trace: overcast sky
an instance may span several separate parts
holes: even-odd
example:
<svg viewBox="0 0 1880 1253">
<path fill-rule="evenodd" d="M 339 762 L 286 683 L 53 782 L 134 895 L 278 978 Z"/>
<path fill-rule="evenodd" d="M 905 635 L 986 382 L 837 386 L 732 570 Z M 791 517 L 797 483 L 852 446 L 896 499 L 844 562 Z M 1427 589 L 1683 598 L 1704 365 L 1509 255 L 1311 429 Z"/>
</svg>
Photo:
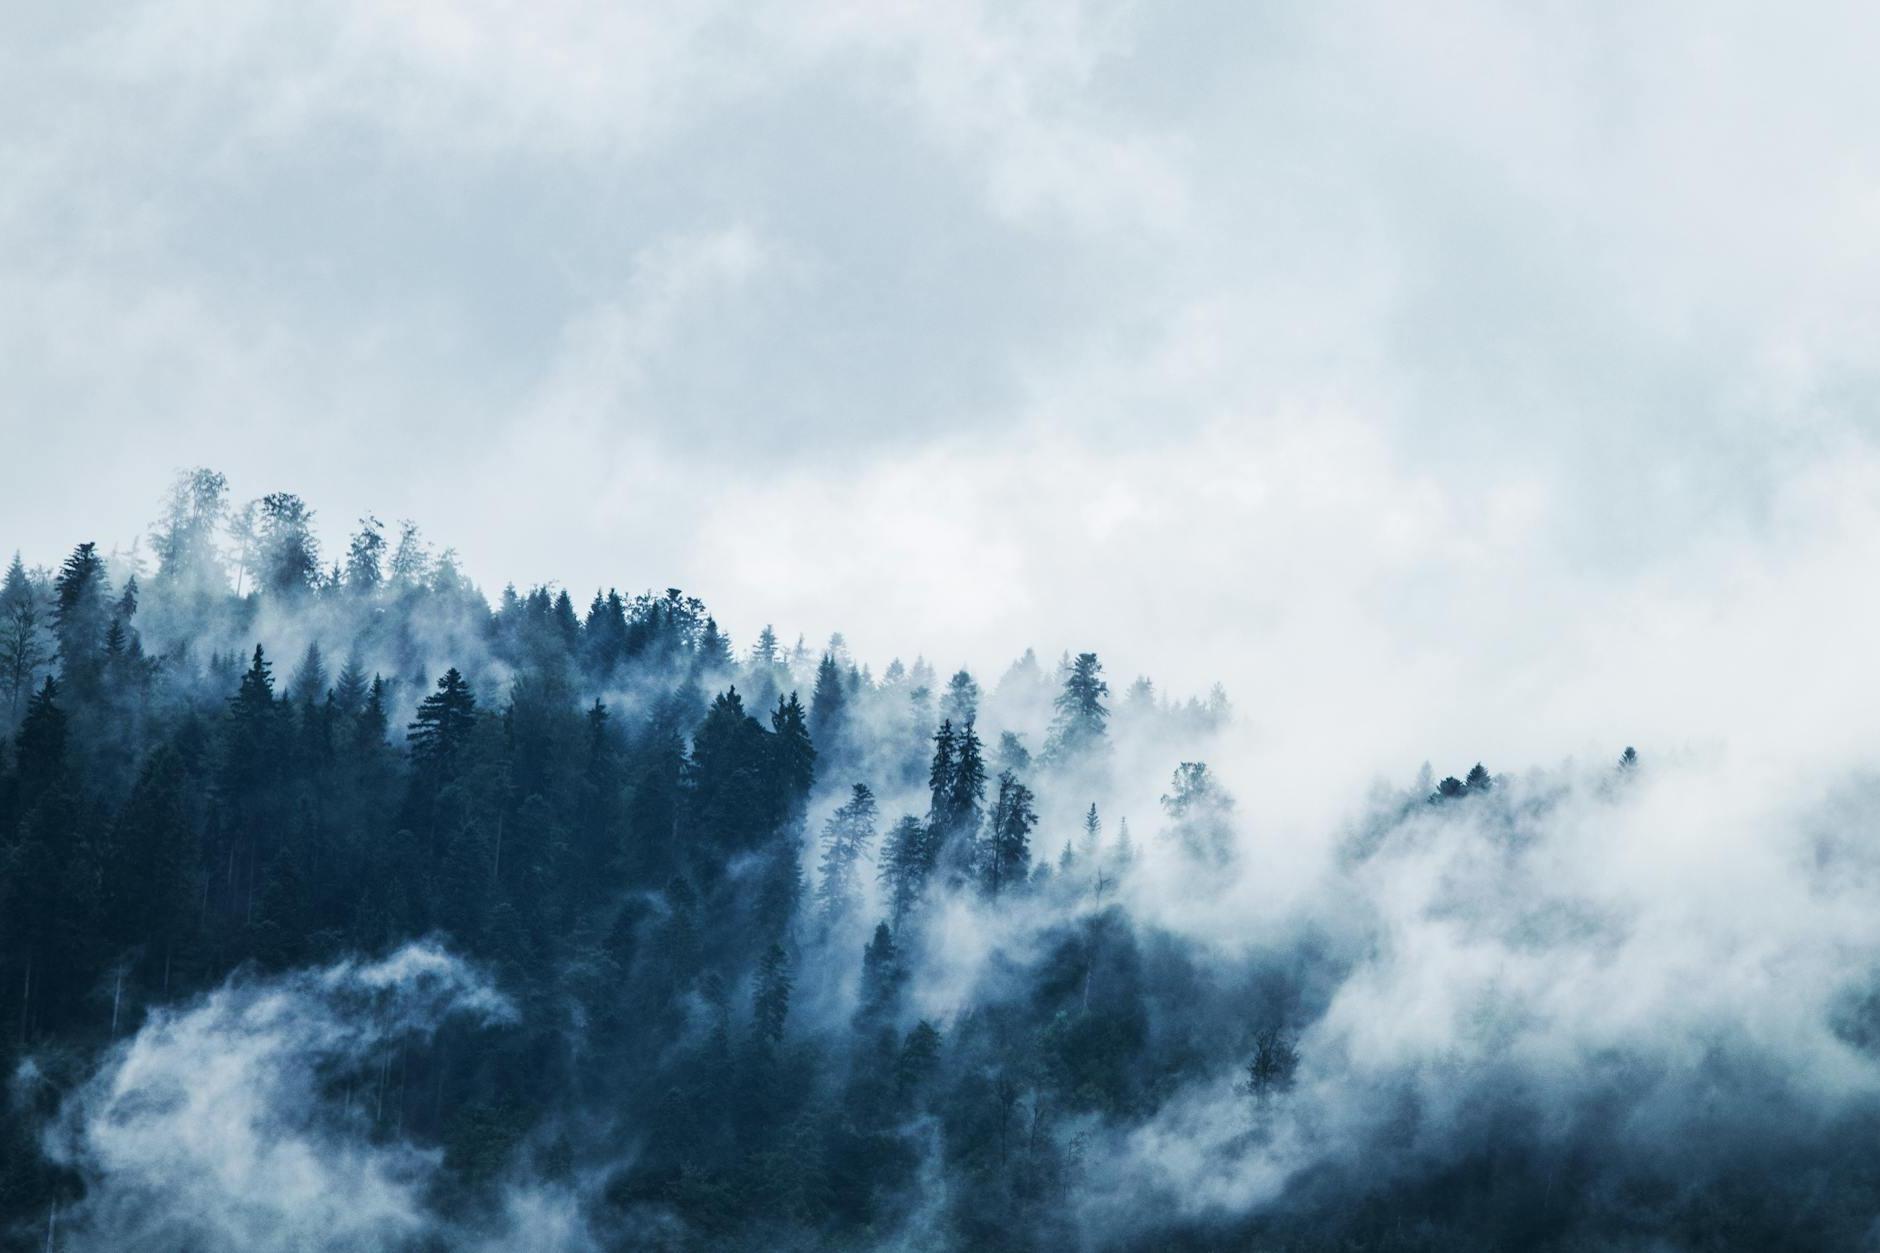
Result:
<svg viewBox="0 0 1880 1253">
<path fill-rule="evenodd" d="M 766 620 L 815 640 L 840 628 L 878 669 L 895 652 L 996 672 L 1023 647 L 1100 649 L 1119 681 L 1145 669 L 1184 691 L 1221 677 L 1279 762 L 1345 751 L 1381 768 L 1498 754 L 1497 766 L 1626 744 L 1780 743 L 1810 753 L 1880 735 L 1880 451 L 1874 444 L 1880 280 L 1880 17 L 1871 5 L 1359 4 L 345 2 L 14 0 L 0 18 L 0 544 L 50 563 L 81 538 L 128 544 L 179 466 L 216 465 L 241 497 L 291 489 L 314 504 L 331 547 L 363 512 L 418 519 L 492 594 L 506 581 L 694 590 L 744 644 Z"/>
</svg>

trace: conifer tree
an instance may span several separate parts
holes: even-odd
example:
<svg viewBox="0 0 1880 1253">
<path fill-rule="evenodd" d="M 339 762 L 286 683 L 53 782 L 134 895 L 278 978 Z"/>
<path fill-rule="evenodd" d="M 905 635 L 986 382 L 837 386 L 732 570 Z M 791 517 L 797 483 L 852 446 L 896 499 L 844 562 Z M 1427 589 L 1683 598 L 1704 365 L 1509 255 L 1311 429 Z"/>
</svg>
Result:
<svg viewBox="0 0 1880 1253">
<path fill-rule="evenodd" d="M 256 524 L 258 575 L 263 590 L 277 596 L 294 597 L 313 590 L 320 580 L 319 544 L 312 531 L 314 513 L 298 495 L 276 492 L 266 495 L 260 501 Z"/>
<path fill-rule="evenodd" d="M 948 683 L 941 707 L 942 717 L 960 725 L 966 725 L 976 720 L 980 698 L 980 688 L 969 672 L 962 668 L 952 676 Z"/>
<path fill-rule="evenodd" d="M 344 586 L 350 591 L 363 595 L 371 595 L 379 590 L 384 581 L 383 565 L 387 543 L 383 533 L 383 524 L 375 517 L 368 515 L 359 520 L 359 529 L 350 540 L 343 576 Z"/>
<path fill-rule="evenodd" d="M 437 690 L 420 702 L 414 719 L 408 726 L 408 738 L 414 760 L 420 768 L 447 777 L 455 771 L 474 727 L 476 708 L 475 695 L 454 666 L 436 681 Z"/>
<path fill-rule="evenodd" d="M 271 777 L 277 764 L 277 710 L 274 699 L 271 669 L 261 645 L 257 644 L 236 693 L 229 701 L 230 719 L 222 785 L 226 795 L 239 795 L 255 791 Z"/>
<path fill-rule="evenodd" d="M 947 789 L 947 820 L 950 836 L 971 840 L 980 824 L 987 774 L 980 741 L 972 721 L 967 721 L 957 735 L 955 745 L 955 758 Z"/>
<path fill-rule="evenodd" d="M 15 757 L 21 809 L 29 808 L 38 797 L 57 780 L 64 767 L 67 737 L 66 713 L 58 706 L 59 686 L 53 676 L 47 676 L 39 690 L 28 700 L 26 712 L 16 739 Z"/>
<path fill-rule="evenodd" d="M 394 590 L 403 593 L 415 592 L 428 585 L 432 572 L 433 560 L 417 523 L 407 519 L 401 519 L 398 524 L 398 539 L 392 550 L 386 571 L 387 580 Z"/>
<path fill-rule="evenodd" d="M 781 698 L 771 716 L 773 734 L 772 751 L 788 809 L 800 806 L 807 798 L 815 778 L 817 753 L 804 711 L 794 691 L 785 698 Z"/>
<path fill-rule="evenodd" d="M 782 1041 L 792 990 L 792 981 L 784 948 L 773 942 L 765 952 L 759 967 L 753 993 L 753 1030 L 755 1036 L 762 1046 L 773 1047 Z"/>
<path fill-rule="evenodd" d="M 55 579 L 55 602 L 53 625 L 64 684 L 76 697 L 89 698 L 95 691 L 101 677 L 104 643 L 111 617 L 108 579 L 102 558 L 97 554 L 95 543 L 81 543 L 65 561 Z"/>
<path fill-rule="evenodd" d="M 885 921 L 879 923 L 864 950 L 861 982 L 854 1025 L 859 1032 L 880 1028 L 891 1020 L 904 975 L 900 962 L 898 949 L 891 929 Z"/>
<path fill-rule="evenodd" d="M 16 552 L 0 590 L 0 683 L 4 683 L 7 695 L 8 725 L 19 715 L 22 704 L 29 698 L 39 669 L 49 658 L 39 621 L 38 597 Z"/>
<path fill-rule="evenodd" d="M 766 623 L 753 643 L 750 656 L 750 662 L 753 668 L 766 668 L 781 663 L 779 640 L 771 624 Z"/>
<path fill-rule="evenodd" d="M 321 650 L 317 641 L 310 642 L 289 683 L 289 695 L 295 704 L 302 707 L 309 707 L 317 703 L 326 693 L 328 686 L 328 676 Z"/>
<path fill-rule="evenodd" d="M 843 743 L 847 709 L 847 692 L 842 672 L 833 653 L 825 653 L 819 664 L 809 712 L 809 728 L 818 752 L 833 762 L 844 760 L 846 756 Z"/>
<path fill-rule="evenodd" d="M 921 896 L 933 865 L 933 847 L 928 828 L 916 817 L 908 814 L 899 820 L 886 839 L 878 875 L 885 888 L 892 924 L 897 930 Z"/>
<path fill-rule="evenodd" d="M 352 652 L 348 657 L 333 687 L 333 697 L 336 710 L 341 716 L 348 718 L 356 717 L 364 706 L 369 686 L 357 652 Z"/>
<path fill-rule="evenodd" d="M 992 896 L 1025 883 L 1030 873 L 1031 858 L 1029 836 L 1036 823 L 1033 794 L 1008 771 L 1000 776 L 981 875 L 986 889 Z"/>
<path fill-rule="evenodd" d="M 1069 760 L 1100 749 L 1106 744 L 1108 709 L 1102 701 L 1109 693 L 1108 685 L 1101 677 L 1102 668 L 1096 653 L 1080 653 L 1065 669 L 1062 688 L 1054 702 L 1055 716 L 1046 752 L 1052 760 Z"/>
<path fill-rule="evenodd" d="M 1171 791 L 1160 798 L 1163 809 L 1171 820 L 1170 836 L 1191 856 L 1216 865 L 1227 862 L 1232 850 L 1231 817 L 1234 802 L 1203 762 L 1182 762 L 1172 776 Z"/>
<path fill-rule="evenodd" d="M 857 783 L 852 786 L 850 799 L 831 816 L 824 829 L 816 899 L 819 916 L 825 928 L 839 924 L 858 904 L 857 862 L 868 856 L 876 836 L 877 803 L 871 790 L 865 784 Z"/>
<path fill-rule="evenodd" d="M 359 711 L 354 724 L 353 744 L 356 750 L 374 749 L 384 745 L 389 725 L 389 716 L 386 706 L 386 686 L 382 677 L 375 673 L 364 704 Z"/>
<path fill-rule="evenodd" d="M 951 829 L 953 780 L 956 769 L 956 739 L 951 721 L 943 721 L 933 737 L 934 749 L 930 766 L 928 783 L 930 795 L 929 824 L 941 832 Z"/>
<path fill-rule="evenodd" d="M 153 546 L 157 557 L 156 580 L 164 591 L 178 593 L 185 604 L 226 588 L 222 559 L 215 546 L 216 533 L 228 516 L 227 483 L 224 475 L 204 467 L 181 472 L 172 486 L 161 517 L 153 530 Z"/>
</svg>

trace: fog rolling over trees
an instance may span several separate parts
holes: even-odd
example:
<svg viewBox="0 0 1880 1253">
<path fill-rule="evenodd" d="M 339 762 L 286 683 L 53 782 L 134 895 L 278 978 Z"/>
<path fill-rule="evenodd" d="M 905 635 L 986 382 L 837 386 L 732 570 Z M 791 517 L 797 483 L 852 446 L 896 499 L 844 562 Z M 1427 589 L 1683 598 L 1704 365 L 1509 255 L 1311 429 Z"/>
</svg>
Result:
<svg viewBox="0 0 1880 1253">
<path fill-rule="evenodd" d="M 768 624 L 737 640 L 701 599 L 658 583 L 658 554 L 636 554 L 615 588 L 474 588 L 416 521 L 336 526 L 289 492 L 239 504 L 220 474 L 182 474 L 138 546 L 15 556 L 0 586 L 0 1055 L 8 1083 L 0 1161 L 0 1242 L 23 1249 L 1666 1249 L 1871 1247 L 1880 1210 L 1880 865 L 1873 775 L 1791 791 L 1707 759 L 1615 745 L 1602 761 L 1427 765 L 1348 800 L 1332 830 L 1265 824 L 1259 737 L 1285 733 L 1285 709 L 1234 709 L 1223 690 L 1172 699 L 1069 640 L 983 674 L 919 656 L 881 661 Z"/>
</svg>

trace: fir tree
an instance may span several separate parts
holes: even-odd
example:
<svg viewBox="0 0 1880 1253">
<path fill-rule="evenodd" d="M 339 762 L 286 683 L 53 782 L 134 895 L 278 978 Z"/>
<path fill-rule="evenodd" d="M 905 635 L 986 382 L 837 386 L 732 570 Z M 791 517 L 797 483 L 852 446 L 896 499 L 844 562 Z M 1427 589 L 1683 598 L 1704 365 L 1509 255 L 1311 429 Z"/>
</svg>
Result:
<svg viewBox="0 0 1880 1253">
<path fill-rule="evenodd" d="M 1172 776 L 1171 791 L 1161 797 L 1161 805 L 1171 821 L 1170 835 L 1190 856 L 1217 865 L 1227 862 L 1232 850 L 1231 815 L 1234 802 L 1202 762 L 1182 762 Z"/>
<path fill-rule="evenodd" d="M 408 726 L 408 738 L 414 760 L 421 769 L 447 776 L 454 772 L 468 742 L 475 721 L 476 701 L 467 683 L 452 666 L 436 683 L 437 690 L 420 702 L 414 719 Z"/>
<path fill-rule="evenodd" d="M 898 929 L 921 895 L 933 866 L 933 847 L 928 828 L 916 817 L 908 815 L 899 820 L 886 839 L 878 875 L 885 888 L 892 925 Z"/>
<path fill-rule="evenodd" d="M 804 711 L 794 691 L 786 698 L 781 698 L 771 716 L 773 734 L 772 754 L 788 807 L 794 809 L 806 800 L 815 779 L 817 753 Z"/>
<path fill-rule="evenodd" d="M 256 525 L 258 575 L 263 589 L 276 596 L 294 597 L 315 589 L 320 577 L 319 544 L 312 531 L 314 513 L 299 496 L 289 493 L 271 493 L 261 498 Z"/>
<path fill-rule="evenodd" d="M 818 752 L 832 761 L 841 760 L 846 756 L 842 741 L 846 723 L 847 694 L 841 670 L 833 653 L 825 653 L 818 667 L 809 713 L 809 728 Z"/>
<path fill-rule="evenodd" d="M 991 821 L 987 849 L 983 861 L 982 877 L 986 890 L 994 895 L 1024 883 L 1029 876 L 1031 858 L 1029 836 L 1036 823 L 1034 799 L 1030 790 L 1007 771 L 1000 776 L 998 792 Z"/>
<path fill-rule="evenodd" d="M 64 685 L 80 698 L 87 698 L 95 691 L 101 675 L 105 637 L 111 619 L 109 585 L 102 558 L 97 554 L 94 542 L 80 544 L 63 564 L 55 580 L 55 602 L 53 626 Z"/>
<path fill-rule="evenodd" d="M 976 720 L 980 698 L 980 687 L 968 671 L 961 669 L 953 675 L 949 681 L 941 706 L 942 717 L 960 725 L 967 725 Z"/>
<path fill-rule="evenodd" d="M 383 533 L 383 524 L 375 517 L 368 515 L 359 520 L 359 529 L 350 540 L 343 576 L 344 585 L 349 591 L 368 596 L 378 591 L 384 581 L 383 565 L 387 542 Z"/>
<path fill-rule="evenodd" d="M 876 836 L 877 803 L 872 792 L 865 784 L 857 783 L 852 786 L 850 799 L 832 815 L 825 826 L 817 889 L 818 912 L 825 928 L 839 924 L 858 904 L 857 862 L 868 856 Z"/>
<path fill-rule="evenodd" d="M 358 655 L 355 651 L 349 655 L 333 687 L 333 698 L 336 711 L 344 717 L 355 718 L 363 708 L 369 686 Z"/>
<path fill-rule="evenodd" d="M 753 994 L 753 1032 L 760 1044 L 772 1048 L 782 1041 L 792 990 L 792 981 L 785 952 L 780 944 L 772 943 L 764 953 L 756 978 Z"/>
<path fill-rule="evenodd" d="M 1095 653 L 1080 653 L 1066 668 L 1062 689 L 1054 701 L 1055 717 L 1046 750 L 1048 757 L 1054 760 L 1068 760 L 1101 749 L 1106 742 L 1106 731 L 1109 712 L 1102 699 L 1109 694 L 1108 684 L 1101 678 L 1102 667 Z"/>
<path fill-rule="evenodd" d="M 325 694 L 328 688 L 328 675 L 318 641 L 310 642 L 301 661 L 290 680 L 288 691 L 294 703 L 302 707 L 310 707 L 319 701 Z"/>
<path fill-rule="evenodd" d="M 16 553 L 0 588 L 0 682 L 6 685 L 9 724 L 18 717 L 22 703 L 29 698 L 39 669 L 49 658 L 39 625 L 38 598 L 25 572 L 19 557 Z"/>
</svg>

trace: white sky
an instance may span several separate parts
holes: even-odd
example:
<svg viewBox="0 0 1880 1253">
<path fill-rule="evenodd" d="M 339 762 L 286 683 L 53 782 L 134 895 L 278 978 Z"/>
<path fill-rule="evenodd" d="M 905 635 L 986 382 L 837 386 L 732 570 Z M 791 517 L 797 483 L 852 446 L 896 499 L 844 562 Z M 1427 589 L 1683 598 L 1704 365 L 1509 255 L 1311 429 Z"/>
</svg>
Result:
<svg viewBox="0 0 1880 1253">
<path fill-rule="evenodd" d="M 1880 451 L 1874 446 L 1880 247 L 1880 12 L 1864 5 L 1332 4 L 347 2 L 14 0 L 0 18 L 0 545 L 50 563 L 80 539 L 128 543 L 179 466 L 214 464 L 242 497 L 293 489 L 313 502 L 332 547 L 360 513 L 417 518 L 483 582 L 688 588 L 712 603 L 741 645 L 766 621 L 816 639 L 840 628 L 878 669 L 895 652 L 997 672 L 1021 649 L 1098 648 L 1120 682 L 1145 669 L 1182 691 L 1225 679 L 1279 773 L 1331 756 L 1403 774 L 1428 755 L 1445 770 L 1722 739 L 1747 752 L 1831 753 L 1880 735 Z"/>
</svg>

